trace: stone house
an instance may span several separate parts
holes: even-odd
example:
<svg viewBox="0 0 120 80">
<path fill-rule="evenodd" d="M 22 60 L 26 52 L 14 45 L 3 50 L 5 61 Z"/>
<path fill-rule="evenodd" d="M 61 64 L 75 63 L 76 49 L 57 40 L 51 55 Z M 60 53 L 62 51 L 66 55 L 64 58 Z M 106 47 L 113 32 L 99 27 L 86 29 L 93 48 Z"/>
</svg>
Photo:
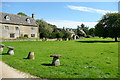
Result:
<svg viewBox="0 0 120 80">
<path fill-rule="evenodd" d="M 32 14 L 32 17 L 18 15 L 5 13 L 0 12 L 0 38 L 7 39 L 15 39 L 19 37 L 25 37 L 23 36 L 28 35 L 29 38 L 38 38 L 39 37 L 38 32 L 38 27 L 35 19 L 34 18 L 34 14 Z"/>
<path fill-rule="evenodd" d="M 63 27 L 63 30 L 66 31 L 70 32 L 71 33 L 71 37 L 75 40 L 77 39 L 77 35 L 75 33 L 71 27 L 71 29 Z"/>
</svg>

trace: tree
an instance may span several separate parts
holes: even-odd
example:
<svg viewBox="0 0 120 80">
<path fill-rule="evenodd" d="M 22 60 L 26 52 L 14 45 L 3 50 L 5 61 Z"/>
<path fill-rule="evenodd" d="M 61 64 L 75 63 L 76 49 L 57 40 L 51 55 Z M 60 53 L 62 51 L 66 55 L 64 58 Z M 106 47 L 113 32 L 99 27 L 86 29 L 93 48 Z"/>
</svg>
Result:
<svg viewBox="0 0 120 80">
<path fill-rule="evenodd" d="M 90 28 L 89 31 L 89 35 L 93 36 L 94 38 L 95 34 L 95 28 Z"/>
<path fill-rule="evenodd" d="M 97 36 L 106 38 L 107 37 L 115 38 L 115 41 L 118 41 L 117 38 L 120 37 L 120 13 L 109 13 L 105 15 L 104 15 L 97 25 L 95 27 L 95 32 Z"/>
<path fill-rule="evenodd" d="M 53 33 L 57 31 L 57 26 L 55 25 L 50 24 L 43 20 L 43 19 L 40 19 L 36 20 L 36 21 L 39 27 L 40 38 L 45 38 L 43 37 L 48 38 L 56 38 L 56 33 Z"/>
<path fill-rule="evenodd" d="M 86 36 L 86 32 L 82 29 L 86 28 L 84 27 L 77 26 L 77 34 L 80 38 L 81 36 L 84 37 Z"/>
<path fill-rule="evenodd" d="M 83 24 L 81 24 L 81 28 L 85 28 L 85 25 Z"/>
<path fill-rule="evenodd" d="M 24 13 L 22 12 L 18 12 L 20 13 L 17 13 L 17 15 L 28 16 Z"/>
<path fill-rule="evenodd" d="M 70 40 L 71 36 L 71 33 L 67 31 L 65 31 L 64 34 L 63 38 L 66 38 L 64 39 L 69 38 Z"/>
<path fill-rule="evenodd" d="M 65 35 L 61 32 L 57 32 L 56 34 L 56 38 L 61 38 Z"/>
<path fill-rule="evenodd" d="M 40 37 L 43 38 L 48 38 L 50 35 L 51 34 L 46 32 L 48 31 L 40 33 Z"/>
<path fill-rule="evenodd" d="M 86 34 L 87 36 L 89 32 L 88 28 L 90 27 L 88 27 L 83 24 L 80 25 L 82 26 L 78 26 L 78 27 L 79 30 L 83 30 Z"/>
</svg>

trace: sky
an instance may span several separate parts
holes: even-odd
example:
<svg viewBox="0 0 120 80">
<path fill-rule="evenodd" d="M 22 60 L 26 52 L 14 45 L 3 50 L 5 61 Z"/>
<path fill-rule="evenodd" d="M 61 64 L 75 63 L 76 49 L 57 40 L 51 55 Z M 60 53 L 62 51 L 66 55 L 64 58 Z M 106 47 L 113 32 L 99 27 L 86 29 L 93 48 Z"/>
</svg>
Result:
<svg viewBox="0 0 120 80">
<path fill-rule="evenodd" d="M 118 2 L 2 2 L 2 12 L 6 13 L 17 14 L 18 12 L 22 12 L 26 14 L 31 17 L 32 13 L 36 14 L 35 15 L 35 19 L 42 19 L 48 22 L 49 23 L 56 25 L 59 28 L 65 27 L 68 28 L 73 28 L 73 29 L 77 28 L 77 26 L 82 24 L 82 23 L 91 28 L 95 26 L 102 17 L 104 15 L 109 12 L 111 13 L 118 12 Z"/>
</svg>

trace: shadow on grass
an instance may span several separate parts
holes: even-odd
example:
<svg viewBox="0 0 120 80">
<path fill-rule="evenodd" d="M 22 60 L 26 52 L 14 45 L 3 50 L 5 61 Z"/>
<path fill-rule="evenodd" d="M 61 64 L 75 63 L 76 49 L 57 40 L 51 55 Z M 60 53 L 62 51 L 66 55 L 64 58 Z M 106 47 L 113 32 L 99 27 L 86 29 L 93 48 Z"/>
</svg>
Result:
<svg viewBox="0 0 120 80">
<path fill-rule="evenodd" d="M 0 55 L 8 55 L 10 54 L 4 53 L 0 53 Z"/>
<path fill-rule="evenodd" d="M 29 59 L 27 58 L 22 58 L 25 59 Z"/>
<path fill-rule="evenodd" d="M 99 43 L 97 42 L 104 43 L 109 43 L 113 42 L 114 44 L 115 41 L 77 41 L 75 42 L 87 43 Z M 118 42 L 120 42 L 120 41 L 116 41 Z"/>
<path fill-rule="evenodd" d="M 54 66 L 51 64 L 42 64 L 40 65 L 49 66 Z"/>
</svg>

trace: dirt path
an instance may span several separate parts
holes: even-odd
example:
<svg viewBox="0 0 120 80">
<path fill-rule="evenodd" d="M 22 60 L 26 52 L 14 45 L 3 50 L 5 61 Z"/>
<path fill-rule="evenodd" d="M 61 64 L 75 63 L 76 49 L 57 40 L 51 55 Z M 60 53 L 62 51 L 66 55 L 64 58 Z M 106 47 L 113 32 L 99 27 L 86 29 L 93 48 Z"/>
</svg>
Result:
<svg viewBox="0 0 120 80">
<path fill-rule="evenodd" d="M 3 78 L 36 78 L 38 77 L 32 76 L 29 74 L 22 72 L 19 71 L 9 66 L 1 61 L 0 62 L 0 79 Z"/>
</svg>

